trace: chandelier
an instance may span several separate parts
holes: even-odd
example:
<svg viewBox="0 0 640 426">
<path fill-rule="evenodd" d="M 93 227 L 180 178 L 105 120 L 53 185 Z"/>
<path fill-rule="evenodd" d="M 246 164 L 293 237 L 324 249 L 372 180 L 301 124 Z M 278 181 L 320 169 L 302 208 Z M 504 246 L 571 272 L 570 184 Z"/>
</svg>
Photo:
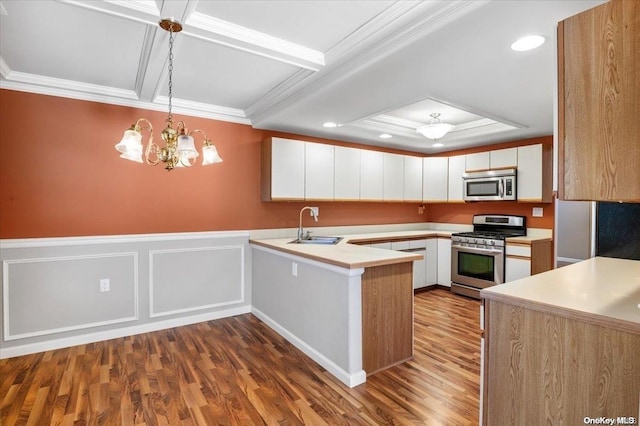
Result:
<svg viewBox="0 0 640 426">
<path fill-rule="evenodd" d="M 204 140 L 202 150 L 202 165 L 208 165 L 223 162 L 216 149 L 203 130 L 195 129 L 190 132 L 183 121 L 179 121 L 174 130 L 174 124 L 172 114 L 172 102 L 173 46 L 174 34 L 182 31 L 182 24 L 172 19 L 163 19 L 158 23 L 161 28 L 169 32 L 168 99 L 168 116 L 166 120 L 166 128 L 160 133 L 165 146 L 161 147 L 153 142 L 153 128 L 149 120 L 142 118 L 138 119 L 129 129 L 125 131 L 122 140 L 114 147 L 121 153 L 120 157 L 143 164 L 143 150 L 145 163 L 155 166 L 161 162 L 165 164 L 165 170 L 171 170 L 177 167 L 189 167 L 195 164 L 199 155 L 195 145 L 193 134 L 201 134 Z M 143 147 L 142 138 L 142 130 L 146 131 L 150 134 L 145 148 Z"/>
<path fill-rule="evenodd" d="M 420 127 L 416 129 L 416 132 L 420 133 L 427 138 L 435 140 L 443 137 L 450 131 L 456 127 L 450 124 L 442 123 L 439 118 L 440 114 L 438 113 L 433 113 L 429 115 L 431 118 L 426 125 Z"/>
</svg>

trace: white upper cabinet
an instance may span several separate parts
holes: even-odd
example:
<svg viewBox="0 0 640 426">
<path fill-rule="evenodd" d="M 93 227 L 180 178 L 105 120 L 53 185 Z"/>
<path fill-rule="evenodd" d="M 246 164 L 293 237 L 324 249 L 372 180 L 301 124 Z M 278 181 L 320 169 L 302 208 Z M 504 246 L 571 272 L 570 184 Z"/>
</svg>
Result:
<svg viewBox="0 0 640 426">
<path fill-rule="evenodd" d="M 482 152 L 465 155 L 465 171 L 486 170 L 490 168 L 490 154 L 487 150 L 487 152 Z"/>
<path fill-rule="evenodd" d="M 404 201 L 414 201 L 421 202 L 422 200 L 423 184 L 423 159 L 420 157 L 408 156 L 404 156 L 404 195 L 403 197 Z"/>
<path fill-rule="evenodd" d="M 363 150 L 361 152 L 360 179 L 360 200 L 382 200 L 383 196 L 383 152 Z"/>
<path fill-rule="evenodd" d="M 508 168 L 512 167 L 513 168 L 517 167 L 518 163 L 518 151 L 516 147 L 510 148 L 490 151 L 490 169 Z"/>
<path fill-rule="evenodd" d="M 360 180 L 361 158 L 361 150 L 359 149 L 339 146 L 335 146 L 334 194 L 334 200 L 351 201 L 360 199 Z"/>
<path fill-rule="evenodd" d="M 448 157 L 426 157 L 422 159 L 423 161 L 423 184 L 422 182 L 423 193 L 422 197 L 424 202 L 446 202 L 448 199 L 448 175 L 449 161 Z"/>
<path fill-rule="evenodd" d="M 448 157 L 448 202 L 463 202 L 463 184 L 462 177 L 465 171 L 465 155 L 461 155 L 457 156 Z"/>
<path fill-rule="evenodd" d="M 383 200 L 388 201 L 402 201 L 404 194 L 404 156 L 399 154 L 383 153 Z"/>
<path fill-rule="evenodd" d="M 263 142 L 262 149 L 262 199 L 266 201 L 277 200 L 303 200 L 305 197 L 305 142 L 274 137 Z"/>
<path fill-rule="evenodd" d="M 305 199 L 314 200 L 334 200 L 334 146 L 325 144 L 313 143 L 307 142 L 305 148 Z"/>
<path fill-rule="evenodd" d="M 544 156 L 550 152 L 545 153 L 542 144 L 531 145 L 518 147 L 518 159 L 517 194 L 518 201 L 551 202 L 551 187 L 549 173 L 545 168 L 550 168 L 549 161 L 544 161 Z"/>
</svg>

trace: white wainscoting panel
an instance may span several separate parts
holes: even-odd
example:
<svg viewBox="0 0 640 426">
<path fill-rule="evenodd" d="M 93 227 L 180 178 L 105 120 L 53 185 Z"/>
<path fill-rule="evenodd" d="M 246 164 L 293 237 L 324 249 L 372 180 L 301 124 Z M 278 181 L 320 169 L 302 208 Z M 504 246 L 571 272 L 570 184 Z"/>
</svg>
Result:
<svg viewBox="0 0 640 426">
<path fill-rule="evenodd" d="M 3 261 L 3 304 L 4 340 L 20 339 L 136 320 L 138 319 L 138 252 L 125 253 L 86 255 L 46 258 L 13 259 Z M 110 292 L 100 292 L 100 279 L 110 279 Z"/>
<path fill-rule="evenodd" d="M 190 312 L 203 309 L 220 307 L 244 302 L 244 245 L 239 245 L 227 246 L 205 247 L 179 249 L 155 250 L 149 251 L 150 301 L 150 318 Z"/>
</svg>

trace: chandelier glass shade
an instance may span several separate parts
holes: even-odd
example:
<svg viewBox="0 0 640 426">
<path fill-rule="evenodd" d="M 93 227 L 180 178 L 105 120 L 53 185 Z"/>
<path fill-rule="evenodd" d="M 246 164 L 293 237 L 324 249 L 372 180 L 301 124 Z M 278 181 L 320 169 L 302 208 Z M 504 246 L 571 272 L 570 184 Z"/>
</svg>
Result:
<svg viewBox="0 0 640 426">
<path fill-rule="evenodd" d="M 431 118 L 427 124 L 416 129 L 416 131 L 424 136 L 429 139 L 435 140 L 443 137 L 450 131 L 456 127 L 450 124 L 442 123 L 439 118 L 440 114 L 438 113 L 433 113 L 429 115 Z"/>
<path fill-rule="evenodd" d="M 123 137 L 119 143 L 115 145 L 116 150 L 121 153 L 120 157 L 128 160 L 151 165 L 156 165 L 161 162 L 165 164 L 165 169 L 170 170 L 176 168 L 190 167 L 195 164 L 200 154 L 196 148 L 195 140 L 192 134 L 199 134 L 203 136 L 202 157 L 202 165 L 208 165 L 223 162 L 216 149 L 204 131 L 197 129 L 190 132 L 183 121 L 179 121 L 175 128 L 172 115 L 172 105 L 173 41 L 174 33 L 182 31 L 182 25 L 177 21 L 170 19 L 164 19 L 159 22 L 160 27 L 170 33 L 169 42 L 169 67 L 168 116 L 166 120 L 166 127 L 160 134 L 165 146 L 160 146 L 153 142 L 153 127 L 149 120 L 142 118 L 138 119 L 130 128 L 125 131 Z M 145 147 L 142 140 L 142 130 L 150 133 Z"/>
</svg>

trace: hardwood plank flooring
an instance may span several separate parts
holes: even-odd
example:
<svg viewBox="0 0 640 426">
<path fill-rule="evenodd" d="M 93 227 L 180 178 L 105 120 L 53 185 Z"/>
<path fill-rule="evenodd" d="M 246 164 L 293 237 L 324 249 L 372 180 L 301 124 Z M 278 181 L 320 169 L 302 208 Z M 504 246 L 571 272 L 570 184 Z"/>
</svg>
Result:
<svg viewBox="0 0 640 426">
<path fill-rule="evenodd" d="M 455 295 L 444 289 L 435 289 L 415 294 L 414 359 L 369 377 L 364 384 L 350 390 L 251 314 L 36 354 L 0 360 L 0 425 L 261 425 L 265 424 L 352 425 L 478 425 L 480 344 L 479 301 Z"/>
</svg>

